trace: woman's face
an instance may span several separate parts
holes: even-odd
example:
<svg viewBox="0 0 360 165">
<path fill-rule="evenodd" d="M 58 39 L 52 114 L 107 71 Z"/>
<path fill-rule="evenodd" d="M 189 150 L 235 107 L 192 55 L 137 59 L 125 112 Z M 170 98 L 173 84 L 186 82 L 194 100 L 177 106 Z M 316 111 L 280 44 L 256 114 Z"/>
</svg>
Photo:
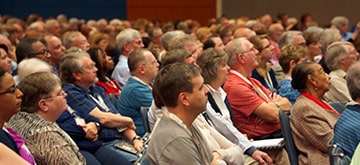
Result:
<svg viewBox="0 0 360 165">
<path fill-rule="evenodd" d="M 100 40 L 96 46 L 97 46 L 103 50 L 104 51 L 105 51 L 107 47 L 109 42 L 108 39 L 104 39 Z"/>
<path fill-rule="evenodd" d="M 262 45 L 263 49 L 260 53 L 259 51 L 259 54 L 262 59 L 267 61 L 271 59 L 272 57 L 273 52 L 274 48 L 273 46 L 268 39 L 265 38 L 261 40 Z"/>
<path fill-rule="evenodd" d="M 308 50 L 311 57 L 314 57 L 321 54 L 321 50 L 322 46 L 320 42 L 319 41 L 315 41 L 317 42 L 312 43 L 306 47 L 308 47 Z"/>
<path fill-rule="evenodd" d="M 12 68 L 11 64 L 11 60 L 5 50 L 0 48 L 0 68 L 1 68 L 10 73 Z"/>
<path fill-rule="evenodd" d="M 330 80 L 330 76 L 325 72 L 321 66 L 322 65 L 316 64 L 314 64 L 311 66 L 314 72 L 314 76 L 313 74 L 314 80 L 314 84 L 318 91 L 324 92 L 324 93 L 328 91 L 330 87 L 331 83 Z"/>
<path fill-rule="evenodd" d="M 225 83 L 226 79 L 227 81 L 228 75 L 230 68 L 225 61 L 224 61 L 220 63 L 218 67 L 218 77 L 217 75 L 218 79 L 223 83 L 221 84 Z"/>
<path fill-rule="evenodd" d="M 1 106 L 0 116 L 2 121 L 7 122 L 15 113 L 20 112 L 23 93 L 17 88 L 16 87 L 13 78 L 10 73 L 5 73 L 5 75 L 4 76 L 0 78 L 0 108 Z"/>
<path fill-rule="evenodd" d="M 114 63 L 111 57 L 107 55 L 105 51 L 99 50 L 98 51 L 98 57 L 101 69 L 102 69 L 106 72 L 107 72 L 113 69 L 114 67 Z"/>
</svg>

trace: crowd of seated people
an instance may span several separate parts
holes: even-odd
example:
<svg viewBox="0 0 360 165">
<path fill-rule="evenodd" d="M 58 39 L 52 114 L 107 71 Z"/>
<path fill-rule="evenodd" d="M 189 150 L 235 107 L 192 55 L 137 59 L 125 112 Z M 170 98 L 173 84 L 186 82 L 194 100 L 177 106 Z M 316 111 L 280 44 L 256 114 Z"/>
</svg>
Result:
<svg viewBox="0 0 360 165">
<path fill-rule="evenodd" d="M 120 142 L 125 142 L 138 153 L 147 147 L 141 137 L 147 133 L 140 109 L 151 107 L 149 115 L 152 133 L 147 156 L 153 164 L 169 163 L 174 164 L 248 164 L 290 164 L 287 153 L 283 148 L 260 151 L 252 145 L 251 141 L 282 137 L 278 111 L 290 110 L 290 124 L 296 147 L 299 151 L 299 164 L 328 164 L 327 144 L 333 140 L 351 157 L 360 141 L 356 134 L 347 136 L 356 126 L 352 121 L 357 119 L 358 91 L 356 75 L 359 69 L 357 62 L 360 48 L 360 22 L 352 26 L 345 16 L 334 16 L 327 26 L 319 26 L 309 13 L 301 14 L 299 26 L 295 17 L 290 18 L 286 13 L 281 13 L 275 18 L 268 14 L 255 18 L 248 17 L 209 19 L 207 26 L 190 19 L 175 22 L 141 19 L 133 21 L 114 19 L 85 20 L 76 18 L 67 18 L 63 13 L 54 18 L 44 18 L 34 13 L 22 19 L 6 15 L 0 16 L 0 97 L 4 110 L 1 120 L 2 129 L 0 142 L 8 155 L 23 164 L 133 164 L 141 154 L 135 154 L 116 147 Z M 344 110 L 344 117 L 332 107 L 332 103 L 340 103 Z M 177 154 L 183 147 L 189 151 L 183 155 Z"/>
</svg>

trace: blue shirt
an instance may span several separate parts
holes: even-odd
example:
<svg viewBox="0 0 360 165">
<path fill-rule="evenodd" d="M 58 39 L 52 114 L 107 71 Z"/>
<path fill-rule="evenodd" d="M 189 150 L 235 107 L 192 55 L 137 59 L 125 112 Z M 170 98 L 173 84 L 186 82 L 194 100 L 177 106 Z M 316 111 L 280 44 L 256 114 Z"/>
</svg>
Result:
<svg viewBox="0 0 360 165">
<path fill-rule="evenodd" d="M 338 145 L 344 150 L 345 154 L 350 156 L 351 157 L 353 156 L 354 152 L 360 141 L 360 134 L 359 130 L 360 126 L 360 104 L 355 104 L 357 105 L 349 105 L 341 115 L 340 117 L 337 121 L 334 128 L 334 142 Z"/>
<path fill-rule="evenodd" d="M 119 98 L 117 102 L 117 109 L 122 115 L 127 116 L 132 118 L 136 127 L 136 131 L 137 135 L 142 136 L 145 134 L 144 123 L 143 125 L 142 117 L 140 111 L 141 106 L 146 107 L 150 107 L 153 99 L 152 93 L 152 89 L 143 83 L 132 77 L 127 81 L 127 82 L 123 89 L 122 90 Z"/>
<path fill-rule="evenodd" d="M 111 102 L 106 95 L 105 91 L 100 87 L 94 85 L 90 87 L 90 90 L 81 87 L 75 84 L 64 84 L 63 87 L 64 91 L 68 94 L 66 98 L 69 106 L 75 111 L 77 115 L 84 119 L 87 122 L 98 122 L 98 119 L 88 114 L 96 107 L 105 112 L 107 111 L 102 107 L 97 105 L 97 103 L 89 96 L 91 95 L 95 98 L 101 96 L 105 103 L 108 107 L 111 113 L 118 114 L 115 107 Z M 79 129 L 69 112 L 65 111 L 58 119 L 58 123 L 62 123 L 63 127 L 62 128 L 71 135 L 73 131 L 74 132 L 79 131 Z M 115 128 L 101 127 L 99 133 L 99 140 L 106 142 L 118 139 L 123 139 L 123 136 Z M 82 137 L 78 137 L 78 142 L 83 141 L 84 144 L 78 144 L 80 149 L 80 145 L 86 147 L 86 143 L 90 142 L 84 136 L 80 136 Z M 77 141 L 74 139 L 75 143 Z"/>
<path fill-rule="evenodd" d="M 298 90 L 294 89 L 291 84 L 291 81 L 293 80 L 287 79 L 284 80 L 279 83 L 279 87 L 278 92 L 280 96 L 288 98 L 291 103 L 294 104 L 297 98 L 300 94 Z"/>
</svg>

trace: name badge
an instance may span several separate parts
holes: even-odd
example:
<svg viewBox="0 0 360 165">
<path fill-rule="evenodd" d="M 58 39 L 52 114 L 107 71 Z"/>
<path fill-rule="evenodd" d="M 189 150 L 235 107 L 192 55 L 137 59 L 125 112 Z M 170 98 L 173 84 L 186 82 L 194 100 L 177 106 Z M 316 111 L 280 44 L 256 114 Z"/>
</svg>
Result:
<svg viewBox="0 0 360 165">
<path fill-rule="evenodd" d="M 75 121 L 77 125 L 82 126 L 80 125 L 85 125 L 86 124 L 84 119 L 77 117 L 75 117 Z"/>
</svg>

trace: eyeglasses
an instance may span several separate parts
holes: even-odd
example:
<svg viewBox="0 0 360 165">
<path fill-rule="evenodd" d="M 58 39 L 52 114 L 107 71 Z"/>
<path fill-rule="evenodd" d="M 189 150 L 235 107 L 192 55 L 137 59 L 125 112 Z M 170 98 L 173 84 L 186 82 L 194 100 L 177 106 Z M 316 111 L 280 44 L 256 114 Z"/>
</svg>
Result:
<svg viewBox="0 0 360 165">
<path fill-rule="evenodd" d="M 0 95 L 9 94 L 7 93 L 12 94 L 14 94 L 16 91 L 17 87 L 15 85 L 9 88 L 5 91 L 0 93 Z"/>
<path fill-rule="evenodd" d="M 41 51 L 36 53 L 32 53 L 28 54 L 29 56 L 42 55 L 46 55 L 50 52 L 49 51 L 48 49 L 45 49 L 41 50 Z"/>
<path fill-rule="evenodd" d="M 268 45 L 262 48 L 262 50 L 269 48 L 271 46 L 270 42 Z"/>
<path fill-rule="evenodd" d="M 258 51 L 255 47 L 252 47 L 250 50 L 242 53 L 240 54 L 244 54 L 252 52 L 256 54 Z"/>
<path fill-rule="evenodd" d="M 61 96 L 65 96 L 66 94 L 67 93 L 63 90 L 61 90 L 54 96 L 49 96 L 42 99 L 49 99 L 55 97 Z"/>
</svg>

